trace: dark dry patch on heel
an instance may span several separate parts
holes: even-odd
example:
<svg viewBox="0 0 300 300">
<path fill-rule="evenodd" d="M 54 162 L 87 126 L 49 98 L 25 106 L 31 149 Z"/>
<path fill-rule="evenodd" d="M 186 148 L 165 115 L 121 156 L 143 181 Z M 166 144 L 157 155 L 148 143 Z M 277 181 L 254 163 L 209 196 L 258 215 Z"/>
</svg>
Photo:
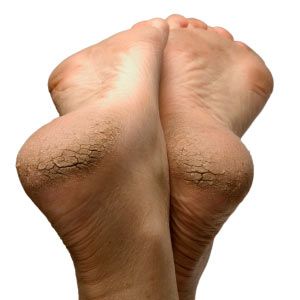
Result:
<svg viewBox="0 0 300 300">
<path fill-rule="evenodd" d="M 225 170 L 221 172 L 215 172 L 211 170 L 210 171 L 208 167 L 205 167 L 206 163 L 204 162 L 200 165 L 193 165 L 189 163 L 183 163 L 186 169 L 184 176 L 184 180 L 200 187 L 210 186 L 215 185 L 217 180 L 218 176 L 223 175 L 225 175 Z"/>
<path fill-rule="evenodd" d="M 169 159 L 172 175 L 177 180 L 184 181 L 197 195 L 197 190 L 212 193 L 230 201 L 238 202 L 243 198 L 250 188 L 253 176 L 253 167 L 251 155 L 238 138 L 231 134 L 221 139 L 217 139 L 212 133 L 211 135 L 200 137 L 187 139 L 178 139 L 170 151 L 170 144 L 168 152 L 174 155 L 169 155 Z"/>
<path fill-rule="evenodd" d="M 173 175 L 177 178 L 182 180 L 192 189 L 197 193 L 197 190 L 211 192 L 215 191 L 219 194 L 232 194 L 237 187 L 239 183 L 236 177 L 231 177 L 230 170 L 221 167 L 221 163 L 219 166 L 216 159 L 212 157 L 207 157 L 210 153 L 199 153 L 192 155 L 183 151 L 181 156 L 177 157 L 176 164 L 176 168 L 173 168 L 174 173 Z"/>
<path fill-rule="evenodd" d="M 74 120 L 74 123 L 67 123 L 67 127 L 63 127 L 64 123 L 59 118 L 45 126 L 32 135 L 22 148 L 17 158 L 17 170 L 21 181 L 26 191 L 32 191 L 36 192 L 42 189 L 51 186 L 55 186 L 58 182 L 60 185 L 65 181 L 74 178 L 85 177 L 95 172 L 98 166 L 99 168 L 107 155 L 112 155 L 116 152 L 115 148 L 120 132 L 120 128 L 113 122 L 109 120 L 105 121 L 98 121 L 93 118 L 92 119 L 86 118 L 85 122 Z"/>
<path fill-rule="evenodd" d="M 50 161 L 46 160 L 38 163 L 37 170 L 41 172 L 50 179 L 55 179 L 55 177 L 64 176 L 68 176 L 70 173 L 73 174 L 84 170 L 88 172 L 100 162 L 108 151 L 106 147 L 111 145 L 106 145 L 113 141 L 103 139 L 103 144 L 84 144 L 78 145 L 79 149 L 78 150 L 64 149 L 60 149 L 62 153 L 55 157 L 52 156 Z"/>
</svg>

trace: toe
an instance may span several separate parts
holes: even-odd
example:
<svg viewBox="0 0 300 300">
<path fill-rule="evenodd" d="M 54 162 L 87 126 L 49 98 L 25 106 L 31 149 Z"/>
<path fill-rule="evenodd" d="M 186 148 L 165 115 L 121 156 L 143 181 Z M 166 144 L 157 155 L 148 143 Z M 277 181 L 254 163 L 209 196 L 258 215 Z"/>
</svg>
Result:
<svg viewBox="0 0 300 300">
<path fill-rule="evenodd" d="M 185 28 L 189 25 L 189 20 L 184 17 L 180 15 L 174 14 L 167 18 L 167 21 L 169 25 L 170 29 Z"/>
<path fill-rule="evenodd" d="M 143 21 L 136 24 L 132 27 L 132 30 L 136 33 L 136 37 L 140 36 L 143 39 L 149 39 L 153 41 L 153 42 L 160 41 L 163 46 L 166 44 L 168 36 L 169 30 L 169 26 L 167 22 L 163 19 L 158 18 L 154 18 L 149 20 Z"/>
<path fill-rule="evenodd" d="M 196 28 L 206 29 L 204 30 L 206 30 L 208 26 L 207 25 L 207 24 L 200 20 L 193 18 L 188 18 L 189 24 Z"/>
<path fill-rule="evenodd" d="M 163 19 L 159 18 L 155 18 L 148 21 L 148 25 L 149 25 L 156 28 L 157 29 L 164 35 L 168 35 L 169 27 L 168 23 Z"/>
<path fill-rule="evenodd" d="M 151 26 L 156 28 L 164 32 L 168 30 L 168 24 L 164 19 L 158 18 L 154 18 L 152 19 L 139 22 L 132 26 L 132 28 L 140 28 L 148 26 Z"/>
<path fill-rule="evenodd" d="M 217 26 L 215 27 L 210 27 L 210 31 L 211 30 L 217 33 L 224 38 L 229 39 L 227 40 L 232 40 L 234 39 L 231 33 L 222 27 Z"/>
</svg>

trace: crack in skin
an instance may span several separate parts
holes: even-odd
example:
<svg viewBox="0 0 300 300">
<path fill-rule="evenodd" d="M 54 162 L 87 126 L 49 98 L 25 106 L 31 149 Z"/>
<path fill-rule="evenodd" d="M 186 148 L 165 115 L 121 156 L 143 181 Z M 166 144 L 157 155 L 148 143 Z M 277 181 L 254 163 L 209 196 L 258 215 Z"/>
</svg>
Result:
<svg viewBox="0 0 300 300">
<path fill-rule="evenodd" d="M 220 192 L 228 194 L 232 196 L 241 189 L 245 182 L 245 180 L 248 181 L 248 175 L 243 171 L 247 172 L 247 169 L 243 170 L 235 170 L 233 171 L 229 169 L 225 170 L 223 169 L 219 171 L 215 170 L 217 167 L 214 168 L 214 162 L 212 162 L 210 167 L 205 166 L 205 162 L 203 165 L 193 165 L 184 163 L 180 166 L 181 170 L 181 177 L 187 184 L 191 184 L 197 188 L 212 188 Z"/>
<path fill-rule="evenodd" d="M 169 144 L 169 161 L 171 168 L 171 177 L 179 181 L 185 182 L 197 195 L 197 191 L 205 190 L 210 191 L 231 199 L 238 199 L 248 191 L 252 182 L 253 168 L 251 157 L 247 149 L 242 144 L 239 139 L 235 138 L 231 134 L 227 137 L 228 133 L 224 132 L 224 140 L 226 136 L 227 143 L 217 140 L 213 135 L 214 143 L 203 143 L 206 139 L 210 137 L 206 132 L 201 139 L 193 136 L 184 130 L 183 132 L 177 132 L 177 136 L 173 138 L 173 142 Z"/>
<path fill-rule="evenodd" d="M 212 164 L 208 160 L 202 159 L 202 155 L 200 154 L 192 156 L 185 154 L 183 148 L 180 154 L 180 158 L 176 162 L 178 175 L 186 182 L 190 184 L 194 185 L 200 188 L 203 187 L 216 186 L 220 185 L 220 181 L 222 176 L 226 176 L 226 170 L 217 171 L 213 169 Z M 189 162 L 192 160 L 196 160 L 196 163 Z"/>
<path fill-rule="evenodd" d="M 190 175 L 191 178 L 184 177 L 184 180 L 188 182 L 194 183 L 199 186 L 206 183 L 209 185 L 213 185 L 216 180 L 217 180 L 217 176 L 221 175 L 225 175 L 226 171 L 218 172 L 214 172 L 205 167 L 204 168 L 204 164 L 200 165 L 194 165 L 183 162 L 183 166 L 184 165 L 188 168 L 185 172 L 188 177 Z M 187 170 L 190 169 L 192 170 Z"/>
<path fill-rule="evenodd" d="M 62 150 L 62 154 L 54 158 L 49 162 L 40 162 L 36 168 L 40 171 L 46 171 L 46 170 L 50 173 L 55 173 L 59 170 L 64 169 L 73 168 L 75 167 L 80 169 L 92 165 L 96 162 L 97 158 L 101 158 L 105 152 L 105 148 L 102 144 L 102 151 L 93 149 L 92 151 L 89 147 L 83 149 L 83 145 L 80 145 L 79 151 L 76 151 L 68 149 Z M 86 150 L 83 153 L 82 150 Z"/>
<path fill-rule="evenodd" d="M 69 172 L 85 170 L 87 171 L 91 168 L 95 167 L 104 157 L 109 151 L 108 149 L 112 147 L 114 140 L 113 136 L 107 136 L 102 133 L 100 138 L 102 143 L 96 144 L 92 144 L 88 145 L 84 144 L 79 145 L 79 150 L 66 149 L 62 149 L 60 155 L 52 157 L 50 162 L 46 162 L 46 167 L 44 166 L 45 162 L 40 162 L 37 167 L 38 170 L 49 176 L 53 178 L 57 175 L 68 175 Z"/>
<path fill-rule="evenodd" d="M 59 130 L 64 130 L 63 123 L 61 123 L 59 128 L 55 129 L 58 133 L 56 137 L 51 135 L 51 130 L 43 132 L 40 138 L 38 130 L 25 144 L 18 155 L 17 162 L 17 169 L 22 183 L 27 190 L 31 192 L 35 192 L 47 186 L 56 184 L 58 180 L 67 179 L 71 177 L 82 177 L 89 173 L 93 173 L 96 167 L 100 165 L 105 157 L 109 154 L 114 154 L 114 149 L 120 133 L 120 129 L 113 121 L 89 122 L 83 132 L 77 132 L 71 128 L 71 131 L 60 133 Z"/>
</svg>

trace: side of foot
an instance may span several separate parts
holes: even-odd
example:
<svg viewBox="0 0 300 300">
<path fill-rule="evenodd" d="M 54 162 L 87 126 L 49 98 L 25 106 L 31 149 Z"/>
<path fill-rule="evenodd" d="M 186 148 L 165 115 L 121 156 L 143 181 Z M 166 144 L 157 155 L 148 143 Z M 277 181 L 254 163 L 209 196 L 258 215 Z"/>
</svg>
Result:
<svg viewBox="0 0 300 300">
<path fill-rule="evenodd" d="M 131 30 L 119 34 L 93 47 L 88 48 L 64 61 L 53 73 L 49 81 L 50 92 L 61 116 L 40 129 L 30 137 L 19 152 L 17 160 L 17 170 L 25 191 L 50 221 L 68 249 L 74 262 L 78 282 L 80 299 L 176 299 L 177 295 L 174 267 L 168 223 L 169 197 L 168 166 L 164 139 L 159 117 L 158 104 L 158 84 L 162 54 L 168 35 L 168 26 L 164 21 L 157 19 L 135 27 Z M 101 68 L 104 61 L 113 62 L 111 70 L 105 65 Z M 119 48 L 120 42 L 124 48 Z"/>
<path fill-rule="evenodd" d="M 250 154 L 239 139 L 260 112 L 271 93 L 273 84 L 271 74 L 260 57 L 242 43 L 233 41 L 232 34 L 220 27 L 213 28 L 196 19 L 187 19 L 178 15 L 168 17 L 170 29 L 169 40 L 165 51 L 163 69 L 160 108 L 161 118 L 167 144 L 170 172 L 171 200 L 171 229 L 178 288 L 181 299 L 193 299 L 197 284 L 206 263 L 215 236 L 229 216 L 245 196 L 250 188 L 253 175 L 253 166 Z"/>
</svg>

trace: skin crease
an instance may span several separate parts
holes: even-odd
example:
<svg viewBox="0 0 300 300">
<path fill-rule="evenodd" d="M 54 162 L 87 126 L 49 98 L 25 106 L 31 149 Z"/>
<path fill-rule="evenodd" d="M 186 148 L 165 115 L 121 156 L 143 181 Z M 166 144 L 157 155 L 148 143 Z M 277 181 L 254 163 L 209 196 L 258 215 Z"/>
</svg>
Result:
<svg viewBox="0 0 300 300">
<path fill-rule="evenodd" d="M 272 77 L 262 60 L 243 43 L 233 42 L 231 34 L 222 28 L 211 28 L 201 21 L 174 15 L 167 19 L 170 30 L 169 39 L 164 53 L 160 93 L 160 114 L 167 146 L 170 171 L 171 201 L 171 231 L 178 289 L 180 299 L 189 300 L 195 298 L 196 287 L 207 262 L 214 238 L 226 220 L 244 197 L 251 186 L 253 171 L 251 156 L 239 139 L 263 107 L 272 90 Z M 95 165 L 110 153 L 112 147 L 129 149 L 129 145 L 119 144 L 120 140 L 122 124 L 115 124 L 115 120 L 122 119 L 121 109 L 115 100 L 118 93 L 117 85 L 122 93 L 128 88 L 128 92 L 133 90 L 129 82 L 137 82 L 137 76 L 130 66 L 135 65 L 137 52 L 128 57 L 123 55 L 136 41 L 129 34 L 121 36 L 117 35 L 93 47 L 86 49 L 67 59 L 54 70 L 49 81 L 49 88 L 54 102 L 62 118 L 80 119 L 82 112 L 90 107 L 94 111 L 92 104 L 101 103 L 111 117 L 100 121 L 95 116 L 94 127 L 102 129 L 97 135 L 101 142 L 91 145 L 85 141 L 76 146 L 77 155 L 63 154 L 64 160 L 58 160 L 58 164 L 67 166 L 91 155 L 91 165 Z M 27 185 L 33 185 L 36 189 L 41 184 L 32 176 L 33 171 L 26 165 L 23 178 Z M 41 151 L 32 156 L 32 150 L 36 147 L 28 147 L 30 151 L 22 156 L 27 159 L 40 155 Z M 91 189 L 96 184 L 86 175 L 88 179 L 84 184 Z M 43 162 L 38 166 L 51 170 L 51 162 Z M 145 29 L 146 21 L 135 25 L 133 29 Z M 79 163 L 78 167 L 86 168 L 89 174 L 90 167 Z M 139 89 L 145 90 L 145 86 L 140 84 Z M 74 182 L 70 181 L 69 190 L 73 186 Z M 79 123 L 78 130 L 85 127 Z M 46 190 L 43 199 L 50 193 Z M 21 160 L 20 166 L 26 164 Z"/>
<path fill-rule="evenodd" d="M 179 296 L 180 300 L 194 300 L 199 279 L 208 261 L 214 238 L 224 223 L 249 191 L 253 176 L 253 166 L 250 154 L 242 143 L 240 138 L 264 106 L 272 91 L 273 85 L 272 75 L 260 57 L 242 42 L 234 42 L 231 33 L 220 27 L 213 28 L 196 19 L 188 19 L 179 15 L 172 15 L 167 19 L 170 29 L 169 39 L 165 51 L 163 63 L 160 99 L 160 113 L 167 145 L 170 175 L 171 201 L 171 232 Z"/>
<path fill-rule="evenodd" d="M 27 194 L 46 216 L 63 241 L 70 253 L 75 266 L 80 300 L 103 299 L 111 300 L 118 299 L 178 299 L 169 225 L 169 183 L 166 147 L 159 117 L 158 102 L 161 61 L 168 34 L 168 27 L 166 22 L 160 19 L 154 19 L 132 29 L 118 34 L 103 42 L 84 50 L 62 63 L 54 72 L 50 78 L 49 85 L 52 96 L 61 116 L 41 128 L 28 139 L 18 154 L 17 168 L 20 179 Z M 86 89 L 76 86 L 79 82 L 86 85 Z M 96 69 L 101 66 L 104 76 Z M 104 62 L 109 63 L 110 68 L 105 68 Z M 67 103 L 72 98 L 72 104 Z M 126 43 L 124 47 L 118 46 Z"/>
</svg>

